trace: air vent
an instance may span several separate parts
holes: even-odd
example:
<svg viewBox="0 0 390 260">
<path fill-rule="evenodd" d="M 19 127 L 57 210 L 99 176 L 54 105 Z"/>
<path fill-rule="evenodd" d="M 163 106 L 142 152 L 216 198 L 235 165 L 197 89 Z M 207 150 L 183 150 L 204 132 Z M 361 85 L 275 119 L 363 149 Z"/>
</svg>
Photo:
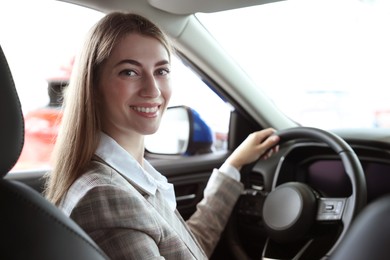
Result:
<svg viewBox="0 0 390 260">
<path fill-rule="evenodd" d="M 263 176 L 259 174 L 251 173 L 249 180 L 250 178 L 249 187 L 247 188 L 252 189 L 258 191 L 263 191 L 264 189 L 264 183 Z"/>
</svg>

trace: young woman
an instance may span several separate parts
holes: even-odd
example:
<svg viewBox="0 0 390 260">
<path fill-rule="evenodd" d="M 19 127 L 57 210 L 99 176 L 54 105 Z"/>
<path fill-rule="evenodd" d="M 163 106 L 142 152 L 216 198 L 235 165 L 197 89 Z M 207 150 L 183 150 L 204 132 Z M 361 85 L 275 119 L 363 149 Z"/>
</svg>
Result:
<svg viewBox="0 0 390 260">
<path fill-rule="evenodd" d="M 167 37 L 157 26 L 139 15 L 122 13 L 111 13 L 103 18 L 93 29 L 76 63 L 69 86 L 66 92 L 62 125 L 55 148 L 53 170 L 48 177 L 46 195 L 49 200 L 58 206 L 81 226 L 112 259 L 206 259 L 212 254 L 232 210 L 243 189 L 239 171 L 242 166 L 258 159 L 262 156 L 269 157 L 277 148 L 272 149 L 266 155 L 265 152 L 276 145 L 279 139 L 271 128 L 251 134 L 231 155 L 220 169 L 214 169 L 204 193 L 204 199 L 200 202 L 194 215 L 186 223 L 177 211 L 173 186 L 144 159 L 144 136 L 155 133 L 158 128 L 171 96 L 170 75 L 170 67 L 172 48 Z"/>
</svg>

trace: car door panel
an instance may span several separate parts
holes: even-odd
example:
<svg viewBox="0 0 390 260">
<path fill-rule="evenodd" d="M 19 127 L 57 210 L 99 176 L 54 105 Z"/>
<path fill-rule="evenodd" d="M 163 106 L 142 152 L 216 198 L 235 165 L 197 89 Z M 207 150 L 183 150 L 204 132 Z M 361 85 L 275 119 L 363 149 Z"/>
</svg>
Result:
<svg viewBox="0 0 390 260">
<path fill-rule="evenodd" d="M 195 212 L 197 203 L 203 198 L 203 192 L 213 170 L 220 167 L 228 156 L 228 152 L 217 152 L 219 153 L 214 153 L 199 155 L 185 157 L 185 156 L 169 160 L 157 159 L 155 154 L 153 159 L 149 159 L 150 163 L 160 172 L 167 177 L 168 181 L 174 185 L 178 211 L 180 212 L 184 219 L 187 219 Z"/>
</svg>

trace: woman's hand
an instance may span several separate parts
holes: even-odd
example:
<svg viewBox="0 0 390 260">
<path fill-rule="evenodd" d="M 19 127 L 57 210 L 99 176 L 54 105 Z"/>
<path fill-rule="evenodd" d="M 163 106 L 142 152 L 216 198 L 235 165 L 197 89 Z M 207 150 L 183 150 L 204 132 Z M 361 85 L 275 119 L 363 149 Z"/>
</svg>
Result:
<svg viewBox="0 0 390 260">
<path fill-rule="evenodd" d="M 274 134 L 276 130 L 270 128 L 255 132 L 249 135 L 236 149 L 228 158 L 225 162 L 239 170 L 245 165 L 253 162 L 257 160 L 261 157 L 265 159 L 269 158 L 274 153 L 278 151 L 279 147 L 277 144 L 279 142 L 280 138 Z"/>
</svg>

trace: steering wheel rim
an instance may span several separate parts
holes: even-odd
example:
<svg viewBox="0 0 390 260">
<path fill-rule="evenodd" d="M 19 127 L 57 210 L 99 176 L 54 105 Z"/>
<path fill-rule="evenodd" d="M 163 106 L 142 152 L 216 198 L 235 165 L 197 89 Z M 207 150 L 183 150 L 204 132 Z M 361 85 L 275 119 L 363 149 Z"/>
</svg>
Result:
<svg viewBox="0 0 390 260">
<path fill-rule="evenodd" d="M 329 257 L 333 252 L 343 238 L 350 226 L 354 218 L 366 204 L 367 196 L 367 191 L 365 178 L 363 169 L 357 156 L 349 144 L 340 137 L 330 132 L 321 129 L 310 127 L 295 127 L 278 131 L 274 133 L 280 137 L 279 145 L 281 146 L 285 143 L 291 141 L 304 139 L 305 140 L 319 142 L 325 144 L 329 147 L 341 158 L 344 169 L 350 180 L 352 185 L 352 193 L 349 197 L 345 198 L 345 204 L 343 204 L 343 209 L 342 216 L 340 213 L 340 220 L 343 224 L 342 231 L 334 243 L 324 256 Z M 291 187 L 279 187 L 283 185 L 276 186 L 279 175 L 275 174 L 272 189 L 265 199 L 263 209 L 266 207 L 268 198 L 282 197 L 279 195 L 271 195 L 275 192 L 280 192 L 279 190 L 284 189 L 283 193 L 288 189 L 293 189 L 301 190 L 300 186 L 296 188 L 295 184 Z M 243 248 L 237 248 L 240 243 L 235 243 L 237 251 L 242 259 L 244 252 Z M 269 231 L 270 226 L 274 227 L 274 223 L 264 223 L 267 227 L 267 231 Z M 267 243 L 263 251 L 263 257 L 267 257 Z M 320 203 L 318 199 L 327 199 L 320 196 L 316 198 L 316 203 Z M 269 237 L 275 237 L 275 236 L 268 233 Z M 299 259 L 299 256 L 295 256 L 294 259 Z M 265 222 L 265 216 L 263 216 L 263 222 Z M 283 224 L 286 219 L 285 218 L 282 221 Z M 291 223 L 296 221 L 291 219 Z M 306 249 L 302 248 L 301 252 Z M 307 188 L 303 187 L 304 191 Z M 273 219 L 271 216 L 269 219 Z M 244 257 L 248 259 L 250 257 Z M 238 239 L 237 235 L 235 238 Z"/>
</svg>

